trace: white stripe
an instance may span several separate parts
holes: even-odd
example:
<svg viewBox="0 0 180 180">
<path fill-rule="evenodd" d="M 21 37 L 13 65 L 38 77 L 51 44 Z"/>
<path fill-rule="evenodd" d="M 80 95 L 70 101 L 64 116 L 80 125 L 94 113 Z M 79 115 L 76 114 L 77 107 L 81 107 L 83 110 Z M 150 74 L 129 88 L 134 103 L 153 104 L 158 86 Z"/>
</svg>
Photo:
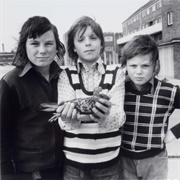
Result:
<svg viewBox="0 0 180 180">
<path fill-rule="evenodd" d="M 157 96 L 158 96 L 159 99 L 170 100 L 171 98 L 159 95 L 153 95 L 149 94 L 147 95 L 142 95 L 145 97 L 150 97 L 150 98 L 154 96 Z M 125 102 L 125 104 L 130 104 L 134 105 L 136 103 L 134 102 Z M 126 95 L 131 96 L 132 96 L 133 98 L 134 94 L 127 92 Z M 147 104 L 141 103 L 145 105 Z M 164 89 L 165 89 L 165 88 L 164 87 Z M 167 89 L 166 88 L 166 90 L 167 90 Z M 172 90 L 172 89 L 171 88 L 171 90 Z M 157 97 L 156 97 L 156 98 L 157 98 Z"/>
<path fill-rule="evenodd" d="M 121 139 L 119 135 L 118 137 L 107 138 L 101 139 L 86 139 L 74 138 L 70 138 L 64 137 L 64 146 L 66 147 L 75 148 L 86 149 L 95 150 L 103 148 L 112 147 L 120 146 Z"/>
<path fill-rule="evenodd" d="M 139 111 L 140 105 L 140 96 L 138 96 L 140 95 L 136 96 L 136 104 L 135 109 L 136 115 L 135 113 L 134 124 L 135 122 L 134 127 L 134 132 L 132 133 L 137 134 L 138 124 Z M 134 151 L 135 149 L 136 141 L 137 137 L 138 136 L 134 135 L 132 141 L 131 147 Z"/>
<path fill-rule="evenodd" d="M 116 69 L 116 67 L 121 67 L 119 65 L 115 65 L 111 64 L 113 65 L 107 65 L 106 68 L 107 70 L 111 71 Z"/>
<path fill-rule="evenodd" d="M 143 147 L 144 147 L 149 150 L 150 149 L 148 146 L 147 148 L 147 144 L 137 143 L 136 142 L 136 146 Z M 151 148 L 153 147 L 154 148 L 161 148 L 161 144 L 151 144 Z M 121 141 L 125 144 L 127 144 L 131 145 L 131 142 L 127 141 L 123 141 L 125 140 Z M 138 150 L 134 150 L 130 149 L 132 150 L 128 149 L 129 150 L 131 151 L 138 152 Z M 122 149 L 127 149 L 127 148 L 122 147 L 124 148 Z"/>
<path fill-rule="evenodd" d="M 150 117 L 152 115 L 148 113 L 139 113 L 139 117 L 140 116 Z M 155 114 L 155 117 L 164 117 L 164 112 L 160 114 Z M 137 113 L 135 112 L 126 112 L 127 115 L 135 115 Z M 171 114 L 169 113 L 168 113 L 169 115 Z M 168 107 L 169 107 L 169 106 L 168 105 Z M 166 107 L 166 109 L 167 109 L 167 108 Z"/>
<path fill-rule="evenodd" d="M 141 106 L 148 107 L 152 107 L 153 106 L 152 103 L 142 103 L 141 101 Z M 125 105 L 136 105 L 136 102 L 125 102 Z M 160 108 L 166 108 L 169 106 L 167 105 L 162 105 L 158 104 L 157 107 Z M 168 98 L 165 99 L 165 98 L 162 99 L 168 100 L 172 100 L 170 98 L 166 99 Z M 158 99 L 160 99 L 159 97 Z"/>
<path fill-rule="evenodd" d="M 109 83 L 107 84 L 112 84 L 113 76 L 114 78 L 113 74 L 105 74 L 104 83 L 104 84 Z"/>
<path fill-rule="evenodd" d="M 93 155 L 81 154 L 75 153 L 71 153 L 67 151 L 64 151 L 65 153 L 66 158 L 76 162 L 83 163 L 100 163 L 109 161 L 117 157 L 119 153 L 119 147 L 117 150 L 106 153 Z"/>
<path fill-rule="evenodd" d="M 149 127 L 149 124 L 147 123 L 141 123 L 137 122 L 139 123 L 128 122 L 125 124 L 129 125 L 133 125 L 131 126 L 135 125 L 147 127 Z M 160 123 L 156 124 L 153 124 L 154 127 L 163 127 L 164 126 L 164 123 Z M 165 123 L 165 124 L 167 127 L 167 123 Z"/>
<path fill-rule="evenodd" d="M 143 137 L 148 137 L 148 134 L 141 133 L 137 133 L 136 136 Z M 133 132 L 123 131 L 124 134 L 130 135 L 134 135 Z M 152 137 L 161 137 L 161 134 L 153 134 Z"/>
<path fill-rule="evenodd" d="M 76 66 L 68 66 L 68 69 L 71 71 L 76 71 Z"/>
<path fill-rule="evenodd" d="M 72 79 L 72 83 L 75 84 L 79 84 L 80 82 L 79 83 L 79 78 L 78 74 L 71 74 Z"/>
<path fill-rule="evenodd" d="M 102 131 L 102 128 L 100 132 L 100 128 L 98 123 L 81 123 L 81 126 L 79 128 L 71 130 L 65 130 L 68 132 L 74 134 L 96 134 L 94 133 L 100 134 L 107 133 L 107 131 L 106 130 Z M 114 132 L 119 131 L 118 129 L 114 129 L 110 131 L 108 131 L 110 134 L 110 132 Z"/>
<path fill-rule="evenodd" d="M 159 95 L 159 91 L 161 86 L 161 84 L 162 83 L 158 82 L 156 89 L 153 96 L 152 109 L 150 118 L 149 127 L 148 141 L 147 144 L 148 149 L 151 149 L 151 145 L 153 144 L 151 144 L 153 131 L 154 120 L 156 113 L 157 105 L 157 101 L 159 96 L 157 95 Z"/>
</svg>

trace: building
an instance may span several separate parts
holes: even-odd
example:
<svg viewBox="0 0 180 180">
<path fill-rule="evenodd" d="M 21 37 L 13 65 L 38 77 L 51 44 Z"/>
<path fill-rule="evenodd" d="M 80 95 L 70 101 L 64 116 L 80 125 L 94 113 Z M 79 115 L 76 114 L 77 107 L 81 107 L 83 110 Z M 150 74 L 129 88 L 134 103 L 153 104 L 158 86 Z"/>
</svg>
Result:
<svg viewBox="0 0 180 180">
<path fill-rule="evenodd" d="M 12 64 L 14 56 L 15 53 L 13 52 L 0 52 L 0 65 L 8 65 Z"/>
<path fill-rule="evenodd" d="M 148 0 L 150 1 L 141 7 L 122 23 L 123 37 L 118 39 L 117 42 L 120 50 L 130 39 L 136 35 L 143 34 L 148 34 L 152 36 L 157 42 L 159 46 L 159 50 L 160 60 L 161 69 L 159 75 L 161 77 L 180 79 L 180 21 L 180 0 Z"/>
<path fill-rule="evenodd" d="M 104 34 L 105 46 L 103 57 L 105 63 L 108 64 L 116 64 L 120 63 L 119 53 L 119 51 L 120 53 L 119 48 L 117 44 L 117 40 L 121 37 L 122 37 L 122 34 L 120 33 L 106 32 L 102 33 Z"/>
</svg>

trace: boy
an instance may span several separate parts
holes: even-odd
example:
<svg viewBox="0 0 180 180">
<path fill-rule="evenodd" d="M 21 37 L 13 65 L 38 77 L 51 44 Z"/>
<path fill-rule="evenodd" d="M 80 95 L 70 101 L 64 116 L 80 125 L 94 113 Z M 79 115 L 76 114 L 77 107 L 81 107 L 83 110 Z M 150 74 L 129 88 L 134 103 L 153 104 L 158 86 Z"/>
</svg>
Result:
<svg viewBox="0 0 180 180">
<path fill-rule="evenodd" d="M 80 18 L 72 25 L 67 34 L 67 51 L 70 58 L 71 58 L 75 65 L 67 68 L 65 70 L 60 76 L 59 80 L 58 93 L 59 93 L 58 98 L 59 102 L 64 101 L 68 101 L 74 99 L 93 97 L 97 87 L 101 89 L 101 92 L 111 97 L 110 101 L 101 97 L 96 103 L 92 110 L 93 113 L 86 114 L 83 119 L 78 118 L 78 115 L 73 103 L 65 103 L 64 108 L 61 114 L 61 119 L 59 120 L 61 127 L 65 130 L 64 135 L 64 144 L 63 148 L 65 155 L 63 178 L 65 180 L 74 179 L 89 180 L 87 179 L 95 180 L 100 179 L 119 180 L 119 161 L 120 141 L 121 135 L 119 129 L 123 124 L 125 120 L 124 105 L 124 84 L 125 76 L 123 70 L 118 67 L 104 64 L 101 56 L 104 51 L 104 40 L 102 28 L 100 26 L 95 20 L 87 16 L 84 16 Z M 68 127 L 70 123 L 73 127 Z M 81 118 L 84 115 L 80 114 Z"/>
<path fill-rule="evenodd" d="M 167 175 L 168 159 L 165 142 L 167 142 L 171 140 L 174 135 L 178 139 L 180 136 L 179 125 L 171 129 L 172 133 L 168 131 L 168 137 L 166 134 L 168 127 L 168 120 L 175 108 L 180 108 L 180 90 L 178 86 L 163 82 L 154 77 L 159 73 L 159 60 L 158 47 L 154 40 L 148 35 L 140 35 L 135 37 L 125 45 L 122 51 L 122 65 L 126 66 L 127 74 L 127 78 L 125 84 L 125 106 L 126 120 L 122 130 L 122 140 L 120 156 L 120 163 L 122 172 L 121 175 L 123 180 L 130 179 L 147 179 L 151 180 L 156 179 L 167 179 Z"/>
</svg>

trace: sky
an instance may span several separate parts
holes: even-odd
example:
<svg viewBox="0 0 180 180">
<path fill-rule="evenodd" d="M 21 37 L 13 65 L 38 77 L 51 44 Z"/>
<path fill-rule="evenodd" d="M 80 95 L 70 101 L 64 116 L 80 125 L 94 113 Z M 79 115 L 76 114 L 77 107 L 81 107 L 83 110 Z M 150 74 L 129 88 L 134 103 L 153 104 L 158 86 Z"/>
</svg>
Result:
<svg viewBox="0 0 180 180">
<path fill-rule="evenodd" d="M 89 16 L 95 19 L 101 26 L 104 32 L 122 32 L 122 23 L 133 13 L 138 9 L 150 0 L 0 0 L 0 52 L 4 51 L 2 50 L 2 44 L 4 44 L 4 48 L 6 52 L 10 52 L 12 50 L 16 47 L 19 35 L 19 32 L 24 22 L 30 17 L 35 15 L 46 16 L 58 29 L 59 35 L 62 42 L 63 42 L 63 35 L 78 18 L 85 15 Z"/>
</svg>

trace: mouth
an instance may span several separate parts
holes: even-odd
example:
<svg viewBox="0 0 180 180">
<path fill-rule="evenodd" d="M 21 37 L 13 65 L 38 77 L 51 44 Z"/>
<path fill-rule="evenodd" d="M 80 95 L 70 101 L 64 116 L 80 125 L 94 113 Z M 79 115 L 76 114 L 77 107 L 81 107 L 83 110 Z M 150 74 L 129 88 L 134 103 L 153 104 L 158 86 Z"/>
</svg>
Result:
<svg viewBox="0 0 180 180">
<path fill-rule="evenodd" d="M 144 79 L 141 77 L 136 77 L 135 79 L 138 81 L 142 81 Z"/>
<path fill-rule="evenodd" d="M 37 57 L 38 60 L 44 60 L 48 59 L 48 57 Z"/>
<path fill-rule="evenodd" d="M 93 52 L 95 50 L 86 50 L 85 53 Z"/>
</svg>

